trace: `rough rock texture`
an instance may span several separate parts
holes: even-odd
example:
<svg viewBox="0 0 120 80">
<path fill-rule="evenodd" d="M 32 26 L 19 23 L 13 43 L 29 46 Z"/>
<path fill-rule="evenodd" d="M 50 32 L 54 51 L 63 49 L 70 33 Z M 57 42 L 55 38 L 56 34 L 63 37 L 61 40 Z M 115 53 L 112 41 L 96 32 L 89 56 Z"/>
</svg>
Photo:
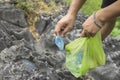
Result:
<svg viewBox="0 0 120 80">
<path fill-rule="evenodd" d="M 64 62 L 65 64 L 65 56 L 64 51 L 59 51 L 55 44 L 54 43 L 54 39 L 53 30 L 58 20 L 63 17 L 66 13 L 68 8 L 62 8 L 60 13 L 56 13 L 53 15 L 44 14 L 40 14 L 41 20 L 36 23 L 36 27 L 40 35 L 45 33 L 45 37 L 44 35 L 39 42 L 35 42 L 31 34 L 28 30 L 28 29 L 23 11 L 19 9 L 16 9 L 15 7 L 8 3 L 0 3 L 0 80 L 119 80 L 120 78 L 120 60 L 119 62 L 120 56 L 120 39 L 119 37 L 115 38 L 108 37 L 104 42 L 104 47 L 106 54 L 107 59 L 107 63 L 105 66 L 99 67 L 86 75 L 78 79 L 75 78 L 66 68 Z M 66 35 L 64 39 L 65 43 L 66 44 L 70 42 L 79 36 L 81 29 L 81 25 L 87 17 L 80 12 L 77 16 L 76 19 L 74 26 L 74 29 Z"/>
</svg>

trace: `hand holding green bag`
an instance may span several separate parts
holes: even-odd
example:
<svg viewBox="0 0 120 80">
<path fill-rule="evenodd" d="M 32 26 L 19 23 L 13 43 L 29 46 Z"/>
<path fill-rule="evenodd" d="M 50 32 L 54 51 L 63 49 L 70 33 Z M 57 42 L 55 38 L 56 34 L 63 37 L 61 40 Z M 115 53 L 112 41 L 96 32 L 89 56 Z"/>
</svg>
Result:
<svg viewBox="0 0 120 80">
<path fill-rule="evenodd" d="M 77 39 L 66 45 L 65 49 L 66 51 L 66 66 L 71 73 L 76 77 L 81 77 L 81 76 L 86 74 L 86 73 L 92 69 L 96 68 L 97 66 L 104 65 L 106 60 L 104 51 L 102 47 L 101 34 L 99 31 L 94 37 L 85 38 L 81 38 L 81 37 Z"/>
</svg>

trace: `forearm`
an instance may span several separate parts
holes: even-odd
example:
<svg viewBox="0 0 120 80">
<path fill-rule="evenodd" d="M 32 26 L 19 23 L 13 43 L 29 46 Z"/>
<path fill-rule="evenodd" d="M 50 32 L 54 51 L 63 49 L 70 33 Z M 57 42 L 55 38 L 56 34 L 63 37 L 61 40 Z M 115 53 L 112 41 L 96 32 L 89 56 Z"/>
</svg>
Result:
<svg viewBox="0 0 120 80">
<path fill-rule="evenodd" d="M 97 12 L 98 14 L 97 15 L 98 19 L 102 22 L 105 22 L 118 17 L 119 15 L 120 17 L 120 0 L 117 0 L 116 2 L 107 7 L 102 9 Z"/>
<path fill-rule="evenodd" d="M 68 14 L 75 17 L 79 10 L 85 2 L 87 0 L 72 0 L 72 2 L 69 9 L 67 14 Z"/>
</svg>

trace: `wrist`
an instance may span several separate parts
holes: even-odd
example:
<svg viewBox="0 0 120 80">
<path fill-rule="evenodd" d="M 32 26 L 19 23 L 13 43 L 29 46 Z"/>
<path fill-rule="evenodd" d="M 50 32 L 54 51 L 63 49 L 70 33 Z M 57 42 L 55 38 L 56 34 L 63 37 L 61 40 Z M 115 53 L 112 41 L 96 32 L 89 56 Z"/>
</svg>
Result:
<svg viewBox="0 0 120 80">
<path fill-rule="evenodd" d="M 69 16 L 67 17 L 73 20 L 76 18 L 76 15 L 68 13 L 67 14 L 66 16 Z"/>
<path fill-rule="evenodd" d="M 77 11 L 73 10 L 69 9 L 71 10 L 68 10 L 67 15 L 73 17 L 71 18 L 75 18 L 77 14 Z"/>
<path fill-rule="evenodd" d="M 98 26 L 100 28 L 102 28 L 104 25 L 104 23 L 99 20 L 98 19 L 96 15 L 98 13 L 96 12 L 93 13 L 93 17 L 94 25 L 95 23 L 97 27 Z"/>
<path fill-rule="evenodd" d="M 96 19 L 103 24 L 107 21 L 106 17 L 103 15 L 105 14 L 100 11 L 97 11 L 95 17 L 96 15 Z"/>
</svg>

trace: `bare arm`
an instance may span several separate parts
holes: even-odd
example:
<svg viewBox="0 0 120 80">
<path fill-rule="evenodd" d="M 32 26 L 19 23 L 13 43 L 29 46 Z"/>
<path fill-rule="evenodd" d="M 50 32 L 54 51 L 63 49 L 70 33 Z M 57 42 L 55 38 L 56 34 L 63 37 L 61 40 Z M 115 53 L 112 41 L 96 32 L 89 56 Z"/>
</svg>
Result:
<svg viewBox="0 0 120 80">
<path fill-rule="evenodd" d="M 119 15 L 120 17 L 120 0 L 117 0 L 117 1 L 110 5 L 106 7 L 101 9 L 102 10 L 98 10 L 95 16 L 97 21 L 102 24 L 103 24 L 103 27 L 106 26 L 104 25 L 109 23 L 109 25 L 111 21 L 115 21 L 115 20 Z M 83 25 L 83 30 L 81 34 L 81 36 L 86 37 L 93 36 L 101 29 L 98 27 L 99 26 L 94 23 L 94 17 L 93 19 L 94 15 L 92 15 L 83 23 L 82 27 Z M 106 29 L 112 27 L 111 30 L 112 28 L 113 30 L 113 26 L 110 26 L 105 29 L 108 30 Z"/>
<path fill-rule="evenodd" d="M 96 16 L 98 19 L 99 20 L 104 23 L 105 22 L 117 17 L 120 16 L 120 0 L 118 0 L 109 6 L 98 11 Z"/>
<path fill-rule="evenodd" d="M 77 14 L 79 10 L 85 2 L 87 0 L 73 0 L 69 9 L 68 12 L 69 15 L 76 16 L 76 14 Z"/>
</svg>

